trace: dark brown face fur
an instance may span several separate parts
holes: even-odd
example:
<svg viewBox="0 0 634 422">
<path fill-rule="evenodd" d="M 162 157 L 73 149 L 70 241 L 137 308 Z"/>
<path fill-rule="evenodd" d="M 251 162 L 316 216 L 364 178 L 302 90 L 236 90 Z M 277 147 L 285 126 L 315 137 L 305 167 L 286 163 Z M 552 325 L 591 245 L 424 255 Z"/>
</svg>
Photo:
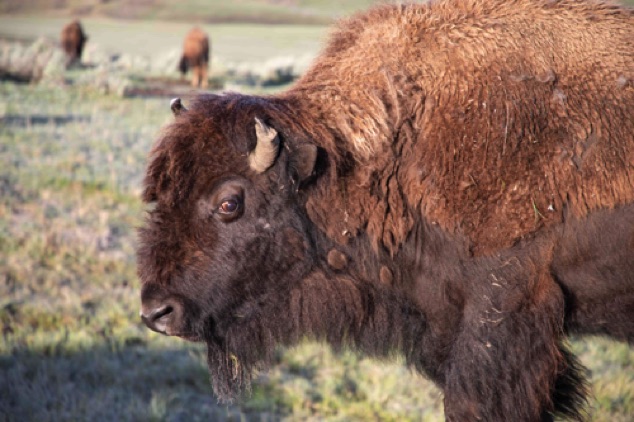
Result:
<svg viewBox="0 0 634 422">
<path fill-rule="evenodd" d="M 138 272 L 142 282 L 142 315 L 149 327 L 160 332 L 193 340 L 204 340 L 230 362 L 230 357 L 241 353 L 228 345 L 227 330 L 239 321 L 247 321 L 259 315 L 258 303 L 266 303 L 268 297 L 289 290 L 311 267 L 311 240 L 307 234 L 307 224 L 297 205 L 296 192 L 288 172 L 286 150 L 282 151 L 274 167 L 260 174 L 248 168 L 247 154 L 255 145 L 254 118 L 267 119 L 259 105 L 248 101 L 239 101 L 239 96 L 201 98 L 191 109 L 176 119 L 152 152 L 145 182 L 144 201 L 155 205 L 148 213 L 145 226 L 139 230 Z M 256 364 L 243 357 L 243 365 Z M 254 362 L 262 356 L 251 356 Z"/>
</svg>

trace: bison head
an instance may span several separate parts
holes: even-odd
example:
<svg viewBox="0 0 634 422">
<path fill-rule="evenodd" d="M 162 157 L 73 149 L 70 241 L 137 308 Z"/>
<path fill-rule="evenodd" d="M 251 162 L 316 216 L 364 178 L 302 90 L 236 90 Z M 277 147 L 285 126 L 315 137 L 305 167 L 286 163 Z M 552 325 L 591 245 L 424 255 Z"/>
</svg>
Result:
<svg viewBox="0 0 634 422">
<path fill-rule="evenodd" d="M 151 153 L 144 183 L 143 200 L 150 205 L 145 224 L 139 231 L 138 271 L 142 284 L 142 320 L 152 329 L 164 334 L 207 343 L 209 364 L 215 391 L 222 398 L 230 398 L 248 383 L 252 369 L 270 358 L 275 344 L 295 342 L 284 316 L 290 301 L 297 283 L 313 270 L 315 241 L 311 236 L 311 228 L 302 206 L 302 197 L 298 187 L 312 175 L 317 156 L 317 148 L 309 143 L 293 141 L 271 114 L 276 108 L 269 100 L 234 95 L 214 96 L 199 97 L 190 110 L 185 110 L 178 100 L 171 103 L 176 120 L 167 127 Z"/>
</svg>

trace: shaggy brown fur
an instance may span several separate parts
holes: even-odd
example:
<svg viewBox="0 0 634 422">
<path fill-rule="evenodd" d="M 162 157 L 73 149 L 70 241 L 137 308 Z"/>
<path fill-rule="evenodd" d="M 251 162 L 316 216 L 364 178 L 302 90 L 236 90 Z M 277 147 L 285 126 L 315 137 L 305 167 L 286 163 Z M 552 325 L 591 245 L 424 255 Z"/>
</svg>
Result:
<svg viewBox="0 0 634 422">
<path fill-rule="evenodd" d="M 186 35 L 183 47 L 183 53 L 179 65 L 179 69 L 183 77 L 191 67 L 192 70 L 192 86 L 206 88 L 208 85 L 208 71 L 210 51 L 210 44 L 207 34 L 199 28 L 194 28 Z"/>
<path fill-rule="evenodd" d="M 88 38 L 84 32 L 82 26 L 78 20 L 75 20 L 65 25 L 61 32 L 60 39 L 61 37 L 61 45 L 66 55 L 66 66 L 68 67 L 80 63 L 83 49 Z"/>
<path fill-rule="evenodd" d="M 144 201 L 156 203 L 140 233 L 138 260 L 144 321 L 157 331 L 207 343 L 209 365 L 216 394 L 228 399 L 247 386 L 252 370 L 270 361 L 276 344 L 291 345 L 305 337 L 324 339 L 336 347 L 350 347 L 373 356 L 405 355 L 407 363 L 434 380 L 444 392 L 448 421 L 499 420 L 528 421 L 551 420 L 554 413 L 580 420 L 585 392 L 583 370 L 563 345 L 566 333 L 603 334 L 634 343 L 634 81 L 634 12 L 600 2 L 514 0 L 448 0 L 427 5 L 383 6 L 342 22 L 316 63 L 292 89 L 278 96 L 258 97 L 234 94 L 201 96 L 166 129 L 152 151 L 145 180 Z M 250 169 L 248 156 L 256 147 L 255 118 L 278 131 L 280 150 L 271 167 L 262 172 Z"/>
<path fill-rule="evenodd" d="M 485 254 L 510 245 L 542 227 L 563 221 L 565 212 L 580 218 L 592 210 L 626 203 L 634 200 L 634 158 L 632 106 L 634 83 L 632 12 L 605 5 L 580 2 L 463 1 L 433 3 L 428 7 L 381 8 L 342 24 L 324 55 L 288 96 L 300 98 L 312 115 L 319 115 L 342 138 L 350 141 L 345 147 L 357 161 L 370 164 L 366 171 L 355 173 L 359 192 L 349 199 L 348 227 L 330 227 L 331 235 L 365 227 L 394 252 L 406 237 L 416 217 L 407 210 L 418 209 L 429 219 L 452 233 L 462 233 L 471 240 L 474 253 Z M 383 194 L 394 196 L 387 201 L 377 194 L 368 204 L 367 191 L 370 172 L 375 172 L 383 182 L 392 176 L 395 188 L 381 187 Z M 350 83 L 363 80 L 363 89 L 351 89 Z M 316 207 L 328 198 L 315 197 Z M 359 46 L 364 46 L 364 54 L 353 54 Z M 325 196 L 340 196 L 342 192 L 328 192 Z"/>
</svg>

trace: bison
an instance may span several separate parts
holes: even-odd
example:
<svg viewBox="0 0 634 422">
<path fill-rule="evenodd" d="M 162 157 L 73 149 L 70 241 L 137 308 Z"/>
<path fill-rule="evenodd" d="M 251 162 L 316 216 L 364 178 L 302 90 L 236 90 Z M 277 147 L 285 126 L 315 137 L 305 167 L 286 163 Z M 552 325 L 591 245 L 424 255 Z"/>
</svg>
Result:
<svg viewBox="0 0 634 422">
<path fill-rule="evenodd" d="M 210 48 L 207 34 L 199 28 L 194 28 L 186 35 L 183 47 L 183 53 L 179 63 L 179 69 L 183 77 L 191 67 L 192 71 L 192 86 L 206 88 L 208 84 L 208 80 L 207 76 L 208 72 L 209 52 Z"/>
<path fill-rule="evenodd" d="M 66 56 L 66 68 L 80 63 L 83 49 L 88 38 L 84 32 L 81 24 L 77 19 L 65 25 L 61 32 L 61 44 Z"/>
<path fill-rule="evenodd" d="M 310 69 L 288 91 L 272 96 L 227 94 L 197 96 L 187 108 L 177 99 L 171 104 L 176 118 L 162 132 L 149 156 L 142 197 L 149 207 L 145 222 L 139 230 L 138 272 L 141 282 L 141 316 L 147 327 L 164 334 L 205 343 L 213 388 L 220 399 L 231 399 L 248 386 L 252 372 L 271 363 L 275 348 L 312 338 L 375 357 L 403 356 L 408 365 L 434 381 L 444 392 L 445 415 L 448 421 L 546 421 L 558 416 L 582 420 L 587 390 L 584 369 L 565 345 L 568 334 L 596 334 L 634 343 L 634 10 L 606 3 L 565 0 L 445 0 L 426 4 L 384 5 L 342 21 Z"/>
</svg>

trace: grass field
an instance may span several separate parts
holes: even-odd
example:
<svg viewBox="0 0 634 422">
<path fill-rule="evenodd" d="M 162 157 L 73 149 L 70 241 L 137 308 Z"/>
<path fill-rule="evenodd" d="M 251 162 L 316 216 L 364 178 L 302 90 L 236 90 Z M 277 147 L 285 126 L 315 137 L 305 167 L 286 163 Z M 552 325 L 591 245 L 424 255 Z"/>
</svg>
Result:
<svg viewBox="0 0 634 422">
<path fill-rule="evenodd" d="M 264 421 L 291 420 L 364 421 L 443 421 L 441 393 L 430 383 L 397 362 L 378 362 L 346 353 L 335 355 L 325 346 L 309 342 L 291 350 L 280 350 L 273 368 L 256 379 L 252 393 L 231 406 L 219 405 L 211 393 L 202 347 L 152 333 L 143 326 L 138 316 L 140 301 L 134 261 L 135 231 L 144 213 L 138 196 L 146 155 L 160 127 L 171 119 L 168 98 L 121 98 L 97 93 L 81 86 L 21 85 L 0 82 L 0 329 L 0 421 L 186 421 L 207 420 Z M 634 414 L 634 348 L 601 338 L 576 339 L 570 344 L 590 371 L 593 395 L 589 407 L 591 421 L 631 422 Z M 309 26 L 211 25 L 207 28 L 216 41 L 217 54 L 234 61 L 279 55 L 315 54 L 325 30 L 322 26 Z M 132 54 L 146 54 L 179 45 L 181 34 L 189 25 L 176 23 L 120 22 L 98 18 L 88 20 L 92 42 Z M 56 34 L 62 18 L 0 16 L 0 34 L 32 36 L 33 31 Z"/>
</svg>

